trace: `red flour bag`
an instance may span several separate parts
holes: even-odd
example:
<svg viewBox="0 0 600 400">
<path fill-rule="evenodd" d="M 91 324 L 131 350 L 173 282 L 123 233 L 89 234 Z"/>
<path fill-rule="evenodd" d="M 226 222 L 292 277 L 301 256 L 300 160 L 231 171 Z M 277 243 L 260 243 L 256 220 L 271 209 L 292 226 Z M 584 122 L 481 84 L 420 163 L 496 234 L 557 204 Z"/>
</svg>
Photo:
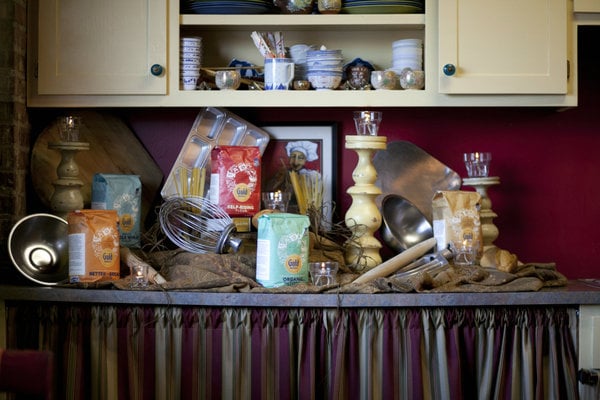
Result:
<svg viewBox="0 0 600 400">
<path fill-rule="evenodd" d="M 261 166 L 261 158 L 259 148 L 254 146 L 217 146 L 211 152 L 210 201 L 224 209 L 230 217 L 251 217 L 260 210 Z"/>
</svg>

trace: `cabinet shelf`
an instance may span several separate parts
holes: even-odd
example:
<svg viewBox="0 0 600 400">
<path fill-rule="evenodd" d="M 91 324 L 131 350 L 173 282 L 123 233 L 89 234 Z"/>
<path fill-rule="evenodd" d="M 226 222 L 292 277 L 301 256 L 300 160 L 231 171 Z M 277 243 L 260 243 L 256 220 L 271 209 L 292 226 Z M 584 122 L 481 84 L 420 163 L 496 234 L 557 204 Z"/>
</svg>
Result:
<svg viewBox="0 0 600 400">
<path fill-rule="evenodd" d="M 210 91 L 180 91 L 177 95 L 183 102 L 222 107 L 241 107 L 259 103 L 261 106 L 276 107 L 288 106 L 303 107 L 380 107 L 396 106 L 401 104 L 426 106 L 430 100 L 426 91 L 420 90 L 404 90 L 382 91 L 371 90 L 363 91 L 344 90 L 316 91 L 312 90 L 306 91 L 250 91 L 242 90 L 225 92 L 216 90 Z"/>
<path fill-rule="evenodd" d="M 407 38 L 426 38 L 426 14 L 351 14 L 321 15 L 317 14 L 301 15 L 199 15 L 181 14 L 179 18 L 179 36 L 192 35 L 203 37 L 203 66 L 224 67 L 233 59 L 244 60 L 256 65 L 262 65 L 263 61 L 250 36 L 252 31 L 283 31 L 286 47 L 301 43 L 341 50 L 346 64 L 357 57 L 368 61 L 377 69 L 386 69 L 392 66 L 392 44 L 395 40 Z M 190 93 L 181 90 L 176 94 L 183 99 L 196 99 L 204 104 L 216 106 L 246 106 L 250 105 L 310 107 L 317 106 L 385 106 L 401 104 L 426 104 L 424 92 L 414 93 L 399 91 L 346 91 L 340 90 L 329 92 L 311 90 L 306 92 L 292 91 L 271 93 L 240 91 L 221 93 L 217 91 L 202 92 L 194 91 Z M 178 60 L 177 54 L 172 52 L 172 60 Z"/>
<path fill-rule="evenodd" d="M 350 28 L 354 31 L 407 30 L 425 29 L 425 14 L 387 14 L 339 15 L 259 15 L 255 16 L 241 15 L 199 15 L 181 14 L 180 19 L 180 27 L 200 27 L 204 30 L 216 30 L 220 31 L 246 29 L 259 30 L 267 29 L 286 30 L 290 29 L 299 30 L 311 30 L 317 28 L 321 30 L 342 30 Z"/>
</svg>

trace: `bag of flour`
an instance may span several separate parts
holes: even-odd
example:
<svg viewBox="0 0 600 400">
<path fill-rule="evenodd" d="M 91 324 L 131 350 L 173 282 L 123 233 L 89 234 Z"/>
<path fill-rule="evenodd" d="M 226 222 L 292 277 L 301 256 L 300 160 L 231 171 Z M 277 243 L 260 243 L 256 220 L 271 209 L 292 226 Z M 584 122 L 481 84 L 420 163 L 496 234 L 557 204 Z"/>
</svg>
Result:
<svg viewBox="0 0 600 400">
<path fill-rule="evenodd" d="M 269 288 L 295 284 L 309 281 L 308 259 L 309 255 L 309 231 L 310 223 L 307 215 L 283 213 L 262 214 L 258 219 L 256 280 L 262 285 Z"/>
<path fill-rule="evenodd" d="M 120 278 L 120 247 L 119 234 L 117 226 L 118 218 L 116 210 L 91 210 L 87 209 L 70 212 L 67 217 L 68 227 L 69 261 L 69 277 L 71 283 L 82 282 L 90 282 L 106 280 L 116 280 Z"/>
<path fill-rule="evenodd" d="M 437 242 L 437 250 L 440 251 L 449 247 L 454 253 L 454 265 L 471 265 L 481 258 L 483 245 L 479 209 L 481 197 L 477 192 L 467 191 L 439 191 L 433 196 L 432 208 L 434 236 Z"/>
<path fill-rule="evenodd" d="M 210 201 L 222 207 L 230 217 L 251 217 L 260 210 L 261 190 L 261 155 L 258 147 L 252 146 L 217 146 L 211 152 Z"/>
<path fill-rule="evenodd" d="M 113 174 L 106 174 L 98 173 L 93 176 L 92 193 L 92 199 L 91 208 L 96 209 L 107 210 L 111 209 L 116 210 L 119 218 L 119 232 L 121 245 L 125 247 L 140 248 L 140 242 L 141 197 L 142 187 L 139 176 L 135 175 Z"/>
</svg>

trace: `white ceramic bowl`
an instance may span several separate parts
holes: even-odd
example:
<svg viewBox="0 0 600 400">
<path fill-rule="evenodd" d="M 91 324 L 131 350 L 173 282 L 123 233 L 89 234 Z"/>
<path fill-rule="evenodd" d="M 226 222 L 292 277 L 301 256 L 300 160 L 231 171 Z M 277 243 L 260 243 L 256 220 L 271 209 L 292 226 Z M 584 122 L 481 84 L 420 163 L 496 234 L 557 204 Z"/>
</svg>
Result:
<svg viewBox="0 0 600 400">
<path fill-rule="evenodd" d="M 392 67 L 391 69 L 399 75 L 403 69 L 408 68 L 415 70 L 423 70 L 422 66 L 423 66 L 422 62 L 416 61 L 417 60 L 413 60 L 411 61 L 403 61 L 393 62 Z"/>
<path fill-rule="evenodd" d="M 202 44 L 202 38 L 200 37 L 183 37 L 180 39 L 180 43 L 182 47 L 200 47 Z"/>
<path fill-rule="evenodd" d="M 312 87 L 316 90 L 333 90 L 338 88 L 341 82 L 342 78 L 341 73 L 339 75 L 335 74 L 325 75 L 312 74 L 308 73 L 308 79 L 310 82 Z"/>
<path fill-rule="evenodd" d="M 181 54 L 188 55 L 197 55 L 201 54 L 202 50 L 201 46 L 182 46 L 180 50 Z"/>
<path fill-rule="evenodd" d="M 195 72 L 199 73 L 199 67 L 200 69 L 199 63 L 195 63 L 191 64 L 181 64 L 180 68 L 181 70 L 182 71 Z"/>
<path fill-rule="evenodd" d="M 423 42 L 421 39 L 399 39 L 401 40 L 397 40 L 392 43 L 392 47 L 409 46 L 422 46 Z"/>
</svg>

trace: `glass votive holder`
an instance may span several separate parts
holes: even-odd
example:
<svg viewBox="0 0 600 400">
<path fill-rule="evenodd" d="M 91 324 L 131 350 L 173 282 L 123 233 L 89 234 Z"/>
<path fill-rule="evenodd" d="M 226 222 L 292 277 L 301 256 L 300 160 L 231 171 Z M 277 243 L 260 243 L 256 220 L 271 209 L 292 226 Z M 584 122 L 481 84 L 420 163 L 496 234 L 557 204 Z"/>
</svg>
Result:
<svg viewBox="0 0 600 400">
<path fill-rule="evenodd" d="M 475 264 L 477 258 L 478 248 L 477 243 L 475 243 L 471 240 L 465 240 L 461 242 L 454 241 L 450 245 L 450 249 L 453 253 L 453 264 L 459 266 L 470 266 Z"/>
<path fill-rule="evenodd" d="M 57 123 L 59 131 L 60 137 L 60 141 L 67 142 L 76 142 L 80 141 L 80 134 L 81 118 L 76 116 L 62 116 L 57 119 Z"/>
<path fill-rule="evenodd" d="M 135 264 L 130 269 L 131 277 L 131 281 L 130 286 L 133 288 L 140 288 L 148 286 L 148 265 L 140 264 Z"/>
<path fill-rule="evenodd" d="M 492 157 L 490 152 L 473 152 L 471 153 L 464 153 L 464 158 L 465 166 L 467 171 L 468 177 L 472 178 L 481 177 L 487 177 L 489 174 L 489 167 Z"/>
<path fill-rule="evenodd" d="M 337 283 L 337 274 L 339 267 L 339 263 L 332 261 L 326 261 L 322 262 L 313 262 L 309 263 L 309 269 L 311 278 L 313 285 L 318 286 L 323 286 L 335 284 Z"/>
<path fill-rule="evenodd" d="M 282 212 L 286 212 L 290 199 L 291 195 L 289 192 L 278 191 L 274 192 L 262 192 L 262 198 L 264 209 L 268 209 L 277 210 Z"/>
<path fill-rule="evenodd" d="M 364 135 L 377 136 L 379 128 L 382 118 L 382 112 L 376 111 L 355 111 L 354 116 L 355 126 L 357 135 Z"/>
</svg>

